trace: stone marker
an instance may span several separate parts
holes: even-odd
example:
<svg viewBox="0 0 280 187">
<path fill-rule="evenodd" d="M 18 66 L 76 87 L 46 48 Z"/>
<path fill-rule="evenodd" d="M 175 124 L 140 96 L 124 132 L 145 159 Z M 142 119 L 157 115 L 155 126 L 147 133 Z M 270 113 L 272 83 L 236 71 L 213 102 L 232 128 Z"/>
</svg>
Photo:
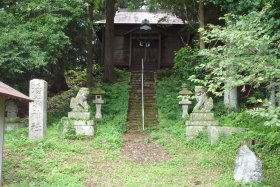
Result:
<svg viewBox="0 0 280 187">
<path fill-rule="evenodd" d="M 13 100 L 7 100 L 6 102 L 5 113 L 6 111 L 5 124 L 5 131 L 10 131 L 15 129 L 24 127 L 25 125 L 22 121 L 18 116 L 18 108 L 16 102 Z"/>
<path fill-rule="evenodd" d="M 94 122 L 91 118 L 91 114 L 89 111 L 89 106 L 87 102 L 88 97 L 89 93 L 89 89 L 84 87 L 79 90 L 79 91 L 76 97 L 71 99 L 70 107 L 72 111 L 68 113 L 68 118 L 64 123 L 64 128 L 63 133 L 66 133 L 70 125 L 72 125 L 75 129 L 76 135 L 94 136 Z"/>
<path fill-rule="evenodd" d="M 262 180 L 262 161 L 257 157 L 255 153 L 250 150 L 246 145 L 243 145 L 239 150 L 235 164 L 234 175 L 234 179 L 235 181 L 248 183 L 253 182 L 261 182 Z"/>
<path fill-rule="evenodd" d="M 47 82 L 43 80 L 35 79 L 34 79 L 30 81 L 30 98 L 34 101 L 29 104 L 29 139 L 35 140 L 38 139 L 42 139 L 45 137 L 46 133 L 47 125 L 46 126 L 47 120 Z"/>
</svg>

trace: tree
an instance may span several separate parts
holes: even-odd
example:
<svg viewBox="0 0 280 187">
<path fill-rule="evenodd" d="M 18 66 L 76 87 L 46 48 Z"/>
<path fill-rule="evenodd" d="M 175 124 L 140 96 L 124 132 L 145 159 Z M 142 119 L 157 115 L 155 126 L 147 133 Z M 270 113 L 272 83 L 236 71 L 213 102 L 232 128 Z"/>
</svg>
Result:
<svg viewBox="0 0 280 187">
<path fill-rule="evenodd" d="M 115 9 L 115 5 L 116 1 L 114 0 L 106 0 L 106 19 L 105 38 L 105 51 L 104 70 L 104 80 L 109 82 L 113 82 L 115 77 L 114 67 L 113 66 L 113 54 L 114 34 L 114 23 Z"/>
<path fill-rule="evenodd" d="M 205 41 L 210 45 L 211 45 L 209 49 L 202 50 L 200 54 L 207 57 L 209 61 L 201 65 L 199 68 L 204 70 L 206 73 L 205 79 L 201 81 L 194 79 L 192 80 L 200 82 L 208 86 L 210 91 L 219 94 L 225 89 L 230 89 L 237 86 L 246 85 L 251 85 L 254 87 L 258 87 L 262 84 L 267 84 L 267 86 L 272 79 L 274 83 L 279 84 L 280 77 L 279 44 L 280 35 L 279 30 L 274 31 L 273 27 L 278 21 L 272 18 L 266 16 L 271 9 L 267 7 L 265 9 L 259 12 L 254 11 L 244 16 L 239 16 L 228 14 L 224 19 L 226 23 L 225 27 L 209 25 L 209 29 L 205 30 Z M 222 45 L 217 45 L 217 43 L 222 43 Z"/>
<path fill-rule="evenodd" d="M 88 88 L 92 87 L 93 81 L 93 14 L 94 6 L 93 2 L 89 2 L 91 3 L 88 3 L 88 14 L 89 24 L 87 34 L 88 47 L 87 54 L 87 86 Z"/>
<path fill-rule="evenodd" d="M 22 86 L 22 75 L 28 80 L 35 77 L 47 79 L 50 83 L 52 92 L 56 92 L 67 89 L 67 86 L 64 75 L 64 71 L 69 64 L 75 64 L 77 57 L 72 57 L 69 52 L 72 48 L 72 42 L 76 39 L 70 38 L 71 33 L 68 28 L 74 24 L 79 25 L 85 17 L 85 4 L 80 0 L 66 1 L 61 0 L 53 1 L 46 0 L 38 1 L 34 0 L 18 1 L 13 1 L 5 0 L 0 2 L 0 15 L 1 19 L 0 28 L 1 32 L 0 37 L 0 48 L 1 52 L 0 59 L 0 64 L 1 80 L 10 83 L 18 82 Z M 26 86 L 28 81 L 24 81 Z M 81 25 L 76 28 L 82 28 Z"/>
</svg>

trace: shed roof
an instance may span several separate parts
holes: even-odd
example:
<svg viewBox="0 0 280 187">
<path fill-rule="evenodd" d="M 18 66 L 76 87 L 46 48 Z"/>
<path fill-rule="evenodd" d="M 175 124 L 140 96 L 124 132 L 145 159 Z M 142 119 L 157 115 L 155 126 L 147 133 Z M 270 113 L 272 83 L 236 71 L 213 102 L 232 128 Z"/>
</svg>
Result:
<svg viewBox="0 0 280 187">
<path fill-rule="evenodd" d="M 9 97 L 17 99 L 21 99 L 25 101 L 32 101 L 32 99 L 22 93 L 7 85 L 0 81 L 0 96 L 7 97 Z"/>
<path fill-rule="evenodd" d="M 127 9 L 119 9 L 116 13 L 114 20 L 115 25 L 116 24 L 142 24 L 143 20 L 147 19 L 148 20 L 150 24 L 154 24 L 171 25 L 183 25 L 184 23 L 181 19 L 177 17 L 173 14 L 166 11 L 148 12 L 150 11 L 144 10 L 136 10 L 130 11 Z M 102 20 L 95 22 L 98 23 L 106 23 L 106 20 Z"/>
</svg>

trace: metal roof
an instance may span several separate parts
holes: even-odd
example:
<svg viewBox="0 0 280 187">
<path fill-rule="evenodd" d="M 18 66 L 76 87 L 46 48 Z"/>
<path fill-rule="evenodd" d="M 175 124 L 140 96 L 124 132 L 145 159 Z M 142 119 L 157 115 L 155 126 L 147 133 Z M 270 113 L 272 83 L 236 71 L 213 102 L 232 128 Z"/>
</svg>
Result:
<svg viewBox="0 0 280 187">
<path fill-rule="evenodd" d="M 18 99 L 20 99 L 26 101 L 32 101 L 32 99 L 22 93 L 7 85 L 0 81 L 0 96 L 13 98 Z"/>
<path fill-rule="evenodd" d="M 117 24 L 142 24 L 143 20 L 147 19 L 148 20 L 150 24 L 154 24 L 171 25 L 183 25 L 184 23 L 181 19 L 177 17 L 173 14 L 166 11 L 148 12 L 150 11 L 144 10 L 136 10 L 130 11 L 126 9 L 121 9 L 117 11 L 114 19 L 114 23 Z M 106 23 L 106 20 L 100 20 L 102 21 L 98 21 L 95 23 Z"/>
</svg>

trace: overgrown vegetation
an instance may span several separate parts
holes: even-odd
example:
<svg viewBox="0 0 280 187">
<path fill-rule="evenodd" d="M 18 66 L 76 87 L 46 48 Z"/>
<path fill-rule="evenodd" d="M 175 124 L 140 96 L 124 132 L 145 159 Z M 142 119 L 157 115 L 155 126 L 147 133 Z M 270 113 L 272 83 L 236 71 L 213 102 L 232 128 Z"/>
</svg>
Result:
<svg viewBox="0 0 280 187">
<path fill-rule="evenodd" d="M 182 146 L 179 149 L 194 149 L 199 151 L 205 155 L 201 156 L 198 156 L 201 165 L 206 168 L 217 168 L 221 173 L 221 178 L 215 180 L 215 186 L 243 186 L 243 184 L 235 183 L 233 179 L 233 169 L 237 151 L 242 141 L 249 140 L 254 140 L 256 144 L 251 147 L 260 157 L 263 162 L 264 182 L 261 184 L 251 184 L 251 186 L 277 186 L 279 183 L 280 174 L 279 165 L 280 154 L 279 146 L 280 129 L 276 127 L 264 126 L 263 124 L 266 119 L 259 117 L 255 117 L 246 112 L 237 113 L 233 112 L 227 114 L 224 112 L 219 112 L 217 109 L 216 115 L 221 125 L 225 125 L 235 127 L 240 127 L 247 128 L 246 133 L 239 135 L 235 135 L 229 138 L 221 138 L 219 142 L 211 146 L 209 142 L 207 134 L 201 134 L 196 140 L 186 143 L 185 132 L 185 120 L 181 119 L 180 112 L 180 108 L 178 104 L 177 94 L 180 89 L 180 83 L 176 82 L 178 74 L 173 74 L 158 81 L 157 96 L 159 111 L 159 118 L 160 124 L 158 130 L 151 133 L 150 137 L 156 140 L 158 143 L 167 147 L 170 152 L 172 149 L 175 154 L 181 151 L 175 149 L 174 141 Z"/>
<path fill-rule="evenodd" d="M 104 84 L 103 88 L 107 93 L 105 97 L 105 103 L 102 110 L 104 115 L 104 117 L 101 122 L 98 122 L 96 128 L 96 136 L 93 140 L 92 145 L 97 148 L 103 147 L 108 148 L 114 149 L 121 148 L 123 141 L 123 132 L 125 132 L 127 128 L 127 123 L 126 125 L 127 119 L 128 106 L 129 88 L 129 74 L 123 71 L 118 72 L 119 76 L 120 75 L 126 80 L 113 84 Z M 92 112 L 95 113 L 95 111 Z"/>
</svg>

